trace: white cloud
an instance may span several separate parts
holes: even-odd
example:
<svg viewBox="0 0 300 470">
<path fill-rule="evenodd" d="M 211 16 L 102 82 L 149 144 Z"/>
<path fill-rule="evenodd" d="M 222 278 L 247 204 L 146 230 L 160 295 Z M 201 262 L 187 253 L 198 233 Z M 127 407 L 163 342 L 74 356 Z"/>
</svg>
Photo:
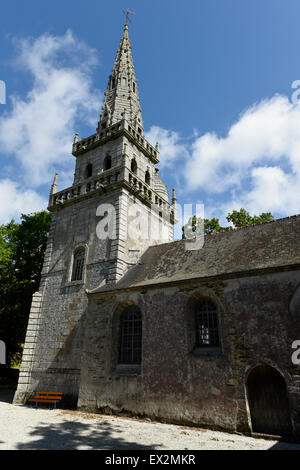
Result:
<svg viewBox="0 0 300 470">
<path fill-rule="evenodd" d="M 152 126 L 149 131 L 145 133 L 146 138 L 154 147 L 158 141 L 160 149 L 160 168 L 168 167 L 172 166 L 179 157 L 183 161 L 187 156 L 187 150 L 184 144 L 180 142 L 181 139 L 178 133 L 174 131 L 164 129 L 158 126 Z"/>
<path fill-rule="evenodd" d="M 73 172 L 73 161 L 70 156 L 75 127 L 81 119 L 88 123 L 95 125 L 101 106 L 100 93 L 92 89 L 91 68 L 97 61 L 95 51 L 74 37 L 71 31 L 67 31 L 64 36 L 53 36 L 45 34 L 36 39 L 27 39 L 18 42 L 19 53 L 16 63 L 32 75 L 33 85 L 25 99 L 15 96 L 11 96 L 12 104 L 11 110 L 0 117 L 0 144 L 1 152 L 16 158 L 21 167 L 21 173 L 25 183 L 32 187 L 37 187 L 51 181 L 55 170 L 59 170 L 63 182 L 71 183 L 71 168 Z"/>
<path fill-rule="evenodd" d="M 231 127 L 225 137 L 221 137 L 212 132 L 199 136 L 195 134 L 188 144 L 181 141 L 178 135 L 172 136 L 172 132 L 154 128 L 158 141 L 160 136 L 164 137 L 162 149 L 162 157 L 163 163 L 177 165 L 177 174 L 181 174 L 181 183 L 185 190 L 185 194 L 198 194 L 194 191 L 201 191 L 204 201 L 208 201 L 208 214 L 221 217 L 224 212 L 244 207 L 252 213 L 271 211 L 278 214 L 289 215 L 299 212 L 300 198 L 300 106 L 289 101 L 287 96 L 276 95 L 270 99 L 255 104 L 245 111 Z M 222 203 L 218 202 L 213 210 L 214 201 L 222 199 Z M 184 161 L 180 160 L 182 153 L 185 157 Z"/>
<path fill-rule="evenodd" d="M 24 190 L 22 186 L 19 185 L 15 182 L 9 179 L 0 180 L 0 224 L 5 224 L 13 218 L 17 220 L 22 213 L 26 214 L 46 209 L 48 202 L 35 191 L 30 189 Z"/>
<path fill-rule="evenodd" d="M 273 166 L 274 162 L 288 164 L 293 174 L 300 174 L 300 107 L 290 103 L 287 97 L 276 95 L 272 99 L 263 101 L 253 106 L 240 116 L 239 120 L 232 125 L 226 137 L 222 138 L 212 133 L 208 133 L 196 139 L 192 145 L 191 156 L 185 167 L 185 177 L 193 189 L 201 188 L 210 193 L 222 193 L 234 187 L 242 187 L 243 179 L 255 175 L 251 171 L 252 167 L 267 165 Z"/>
<path fill-rule="evenodd" d="M 256 167 L 251 170 L 252 183 L 252 187 L 248 190 L 244 188 L 240 193 L 238 198 L 234 198 L 226 205 L 228 210 L 237 209 L 244 207 L 252 214 L 258 214 L 262 212 L 270 211 L 274 214 L 289 215 L 300 213 L 300 179 L 299 174 L 288 173 L 284 171 L 279 167 L 269 167 Z"/>
</svg>

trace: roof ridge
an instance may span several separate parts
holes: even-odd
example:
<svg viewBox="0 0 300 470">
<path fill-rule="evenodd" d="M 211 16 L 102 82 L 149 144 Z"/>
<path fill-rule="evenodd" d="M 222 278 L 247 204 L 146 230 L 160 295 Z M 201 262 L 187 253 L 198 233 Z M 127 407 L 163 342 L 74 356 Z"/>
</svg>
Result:
<svg viewBox="0 0 300 470">
<path fill-rule="evenodd" d="M 282 221 L 284 220 L 291 219 L 298 217 L 300 217 L 300 214 L 295 214 L 295 215 L 278 218 L 270 221 L 261 222 L 257 222 L 257 223 L 239 227 L 228 227 L 228 230 L 221 230 L 216 232 L 212 232 L 204 235 L 206 237 L 212 236 L 216 236 L 221 233 L 230 233 L 241 230 L 261 225 L 269 224 Z M 180 239 L 162 243 L 150 245 L 149 248 L 170 244 L 170 245 L 176 243 L 181 242 L 185 242 L 188 240 L 192 240 L 196 238 L 197 237 L 192 237 L 194 238 L 184 239 Z"/>
<path fill-rule="evenodd" d="M 228 229 L 229 230 L 221 230 L 217 232 L 213 232 L 205 235 L 215 235 L 219 233 L 226 233 L 234 231 L 236 231 L 260 225 L 269 224 L 277 222 L 298 217 L 300 217 L 300 214 L 295 214 L 295 215 L 283 217 L 275 219 L 269 221 L 259 222 L 253 224 L 249 224 L 245 226 L 237 227 L 233 227 L 229 226 Z"/>
</svg>

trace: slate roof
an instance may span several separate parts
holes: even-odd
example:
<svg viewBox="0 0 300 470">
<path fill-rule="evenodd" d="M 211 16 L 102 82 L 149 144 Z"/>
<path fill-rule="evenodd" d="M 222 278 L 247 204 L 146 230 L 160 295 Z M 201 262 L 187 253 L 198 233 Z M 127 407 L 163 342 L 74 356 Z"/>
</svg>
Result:
<svg viewBox="0 0 300 470">
<path fill-rule="evenodd" d="M 182 240 L 151 246 L 145 252 L 136 265 L 128 270 L 126 274 L 113 286 L 109 284 L 97 288 L 89 292 L 90 294 L 115 290 L 146 286 L 164 283 L 175 282 L 193 279 L 242 273 L 269 268 L 289 268 L 298 264 L 300 269 L 300 214 L 268 222 L 204 236 L 204 244 L 201 249 L 193 250 L 187 249 L 188 245 Z"/>
</svg>

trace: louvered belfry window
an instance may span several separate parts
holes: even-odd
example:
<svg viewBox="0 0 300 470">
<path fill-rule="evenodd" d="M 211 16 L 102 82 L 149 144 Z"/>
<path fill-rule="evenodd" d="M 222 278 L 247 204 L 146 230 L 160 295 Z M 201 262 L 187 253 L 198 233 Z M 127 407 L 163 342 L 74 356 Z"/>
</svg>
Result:
<svg viewBox="0 0 300 470">
<path fill-rule="evenodd" d="M 83 276 L 83 271 L 85 256 L 85 249 L 83 248 L 79 248 L 74 254 L 73 268 L 72 275 L 72 281 L 82 280 Z"/>
<path fill-rule="evenodd" d="M 209 299 L 202 299 L 197 303 L 196 308 L 196 347 L 218 347 L 220 346 L 218 326 L 218 311 L 217 307 L 214 302 Z"/>
<path fill-rule="evenodd" d="M 120 364 L 141 364 L 142 336 L 142 316 L 140 310 L 134 306 L 129 306 L 122 314 L 120 320 L 120 338 L 119 361 Z"/>
<path fill-rule="evenodd" d="M 91 177 L 93 172 L 93 168 L 92 164 L 88 164 L 86 167 L 85 173 L 85 177 L 87 178 Z"/>
<path fill-rule="evenodd" d="M 104 171 L 105 171 L 111 168 L 112 164 L 111 156 L 110 155 L 106 155 L 105 159 L 104 160 L 104 165 L 103 163 Z"/>
<path fill-rule="evenodd" d="M 135 159 L 133 158 L 131 161 L 131 170 L 135 175 L 137 172 L 137 163 Z"/>
</svg>

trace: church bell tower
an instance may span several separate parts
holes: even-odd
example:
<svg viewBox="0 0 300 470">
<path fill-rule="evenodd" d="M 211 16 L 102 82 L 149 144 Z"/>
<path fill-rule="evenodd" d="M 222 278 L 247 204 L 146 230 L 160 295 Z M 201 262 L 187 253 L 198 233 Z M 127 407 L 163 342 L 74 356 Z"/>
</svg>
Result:
<svg viewBox="0 0 300 470">
<path fill-rule="evenodd" d="M 71 152 L 76 160 L 73 186 L 58 191 L 59 177 L 56 173 L 51 189 L 48 209 L 52 214 L 51 225 L 39 289 L 33 297 L 17 390 L 14 399 L 15 404 L 25 403 L 32 391 L 40 389 L 58 390 L 64 393 L 64 397 L 73 407 L 77 402 L 80 379 L 84 325 L 88 301 L 86 292 L 105 284 L 115 284 L 131 268 L 150 245 L 172 241 L 176 203 L 175 196 L 170 203 L 168 189 L 158 175 L 159 145 L 153 146 L 145 139 L 141 109 L 128 32 L 128 27 L 126 23 L 109 80 L 101 113 L 96 132 L 87 138 L 80 138 L 76 132 Z"/>
<path fill-rule="evenodd" d="M 109 78 L 104 101 L 96 133 L 80 140 L 78 134 L 75 135 L 72 152 L 76 159 L 76 166 L 73 187 L 51 195 L 49 207 L 51 211 L 61 210 L 66 205 L 75 204 L 84 199 L 95 197 L 101 202 L 101 195 L 105 195 L 103 202 L 107 204 L 107 196 L 111 195 L 111 202 L 114 206 L 115 227 L 110 232 L 108 259 L 112 262 L 106 282 L 117 281 L 138 258 L 150 244 L 172 241 L 175 210 L 174 204 L 169 202 L 168 189 L 158 175 L 159 170 L 155 167 L 159 162 L 159 147 L 158 143 L 153 147 L 145 138 L 137 81 L 133 63 L 130 39 L 128 33 L 128 23 L 126 22 L 111 74 Z M 99 208 L 99 217 L 103 215 Z"/>
</svg>

